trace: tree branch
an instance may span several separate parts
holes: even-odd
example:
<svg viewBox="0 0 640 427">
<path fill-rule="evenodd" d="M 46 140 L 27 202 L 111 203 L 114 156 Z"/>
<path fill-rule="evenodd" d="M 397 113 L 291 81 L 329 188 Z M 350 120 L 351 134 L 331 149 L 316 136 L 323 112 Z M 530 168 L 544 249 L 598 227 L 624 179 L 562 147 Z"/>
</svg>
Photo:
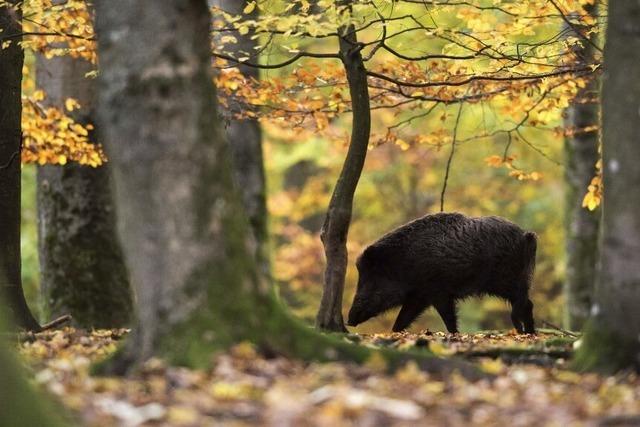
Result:
<svg viewBox="0 0 640 427">
<path fill-rule="evenodd" d="M 440 200 L 440 212 L 444 212 L 444 199 L 448 181 L 451 166 L 453 158 L 455 151 L 457 132 L 464 103 L 460 103 L 453 131 L 451 149 L 449 157 L 447 162 L 442 190 Z"/>
<path fill-rule="evenodd" d="M 419 88 L 442 86 L 461 86 L 476 81 L 510 81 L 533 80 L 558 76 L 571 73 L 575 73 L 585 71 L 590 71 L 591 67 L 582 67 L 575 69 L 565 69 L 557 71 L 532 75 L 491 76 L 480 76 L 474 75 L 466 79 L 455 82 L 444 81 L 436 82 L 430 82 L 416 83 L 404 81 L 379 73 L 367 70 L 367 75 L 393 83 L 399 86 L 403 86 Z"/>
<path fill-rule="evenodd" d="M 254 68 L 267 69 L 275 69 L 284 67 L 291 64 L 304 57 L 319 58 L 327 58 L 340 59 L 340 55 L 329 53 L 321 53 L 299 52 L 289 59 L 277 64 L 258 64 L 240 60 L 228 55 L 214 52 L 212 56 L 223 59 L 242 65 Z"/>
<path fill-rule="evenodd" d="M 554 0 L 548 0 L 559 13 L 562 19 L 573 31 L 577 35 L 598 51 L 602 53 L 604 51 L 600 47 L 595 44 L 591 39 L 584 34 L 572 23 L 561 9 L 555 2 Z"/>
<path fill-rule="evenodd" d="M 10 167 L 14 160 L 20 153 L 20 151 L 17 151 L 13 153 L 9 159 L 4 165 L 0 165 L 0 170 L 2 170 L 6 169 Z"/>
</svg>

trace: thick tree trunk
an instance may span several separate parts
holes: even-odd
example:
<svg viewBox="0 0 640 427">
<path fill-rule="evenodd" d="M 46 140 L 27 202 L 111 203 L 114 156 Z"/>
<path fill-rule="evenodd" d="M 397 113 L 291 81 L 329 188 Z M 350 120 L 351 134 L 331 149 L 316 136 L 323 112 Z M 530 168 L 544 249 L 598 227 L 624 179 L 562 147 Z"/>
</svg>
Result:
<svg viewBox="0 0 640 427">
<path fill-rule="evenodd" d="M 266 182 L 262 146 L 262 132 L 259 122 L 255 119 L 229 119 L 225 126 L 226 138 L 230 145 L 233 163 L 234 177 L 237 186 L 241 193 L 245 210 L 248 216 L 252 231 L 257 243 L 257 256 L 262 271 L 266 274 L 270 272 L 268 253 L 268 234 L 266 196 Z M 236 34 L 237 43 L 230 45 L 234 52 L 236 57 L 250 56 L 256 53 L 255 48 L 258 44 L 258 39 L 252 39 L 252 32 L 245 35 Z M 247 4 L 248 0 L 208 0 L 209 6 L 216 6 L 229 13 L 236 15 L 240 15 Z M 240 65 L 239 69 L 244 76 L 259 79 L 259 69 Z M 236 102 L 229 100 L 229 107 L 231 114 L 243 107 Z M 254 18 L 257 14 L 257 7 L 249 17 Z"/>
<path fill-rule="evenodd" d="M 206 0 L 180 0 L 124 2 L 114 9 L 110 0 L 100 0 L 96 4 L 101 69 L 98 111 L 114 172 L 120 234 L 137 294 L 138 321 L 132 337 L 118 355 L 102 367 L 103 372 L 125 373 L 153 355 L 163 357 L 174 363 L 203 367 L 210 363 L 212 353 L 242 340 L 250 340 L 264 350 L 311 360 L 349 359 L 361 362 L 370 357 L 372 350 L 349 344 L 333 337 L 320 334 L 291 318 L 259 274 L 252 246 L 248 221 L 243 211 L 242 202 L 233 185 L 228 147 L 218 126 L 210 63 L 208 14 Z M 441 373 L 456 369 L 472 377 L 477 372 L 461 362 L 432 358 L 424 354 L 404 354 L 388 351 L 379 351 L 392 368 L 414 357 L 424 369 Z"/>
<path fill-rule="evenodd" d="M 594 304 L 592 308 L 592 318 L 587 326 L 583 343 L 576 358 L 576 365 L 581 368 L 612 372 L 629 366 L 640 370 L 640 264 L 640 216 L 637 209 L 640 204 L 640 146 L 639 142 L 640 126 L 638 115 L 640 108 L 640 4 L 636 2 L 610 2 L 605 52 L 605 71 L 603 79 L 603 164 L 604 192 L 600 264 Z"/>
<path fill-rule="evenodd" d="M 0 35 L 4 37 L 13 36 L 10 46 L 0 49 L 0 98 L 1 102 L 0 123 L 0 290 L 3 292 L 15 322 L 19 327 L 31 330 L 39 330 L 39 325 L 27 306 L 22 288 L 21 275 L 20 228 L 21 186 L 21 83 L 24 54 L 19 44 L 21 37 L 16 36 L 22 32 L 20 10 L 0 5 Z"/>
<path fill-rule="evenodd" d="M 116 189 L 120 234 L 136 291 L 139 320 L 130 344 L 130 360 L 135 362 L 172 348 L 165 343 L 184 339 L 189 330 L 196 333 L 192 345 L 233 333 L 207 321 L 195 322 L 180 334 L 176 330 L 182 324 L 190 324 L 193 317 L 210 318 L 209 302 L 223 311 L 235 307 L 221 289 L 248 286 L 255 276 L 250 268 L 243 267 L 246 241 L 234 201 L 225 197 L 233 193 L 226 153 L 217 123 L 209 50 L 209 17 L 206 1 L 181 0 L 126 2 L 116 8 L 107 0 L 96 1 L 96 27 L 99 38 L 100 72 L 99 115 L 108 155 L 112 160 Z M 208 290 L 219 289 L 217 299 L 209 301 Z M 173 349 L 188 357 L 188 347 L 178 346 Z M 227 258 L 234 255 L 240 261 L 234 262 Z M 242 318 L 242 313 L 235 313 L 235 318 Z"/>
<path fill-rule="evenodd" d="M 599 158 L 598 147 L 598 130 L 578 133 L 565 139 L 565 160 L 566 215 L 565 224 L 567 261 L 566 266 L 565 292 L 566 304 L 565 326 L 571 330 L 580 330 L 588 319 L 595 287 L 596 267 L 598 252 L 598 234 L 600 215 L 600 210 L 590 211 L 581 205 L 588 186 L 595 173 L 595 165 Z M 580 129 L 598 124 L 600 105 L 597 101 L 600 83 L 598 78 L 594 78 L 579 93 L 574 104 L 568 108 L 565 123 L 568 128 Z M 586 44 L 576 53 L 582 58 L 585 65 L 594 64 L 596 51 L 593 46 Z M 596 15 L 595 8 L 590 8 L 589 13 Z"/>
<path fill-rule="evenodd" d="M 342 314 L 342 302 L 348 257 L 346 244 L 352 213 L 353 198 L 365 161 L 369 140 L 371 123 L 369 95 L 366 72 L 354 29 L 350 26 L 340 29 L 340 55 L 346 71 L 352 103 L 353 116 L 351 138 L 346 158 L 331 198 L 321 235 L 326 257 L 326 266 L 322 299 L 316 319 L 316 327 L 324 330 L 346 332 Z"/>
<path fill-rule="evenodd" d="M 45 307 L 53 317 L 71 313 L 76 324 L 85 328 L 98 327 L 108 328 L 126 326 L 131 315 L 132 303 L 127 271 L 117 237 L 115 218 L 110 182 L 110 164 L 106 163 L 98 168 L 74 164 L 38 166 L 38 207 L 39 253 L 41 272 L 41 289 Z M 64 108 L 64 100 L 70 97 L 78 100 L 82 107 L 74 117 L 81 123 L 93 123 L 95 80 L 83 77 L 93 66 L 84 60 L 67 57 L 57 57 L 48 60 L 38 54 L 37 63 L 37 83 L 47 94 L 46 104 Z M 96 132 L 92 132 L 91 138 L 95 140 Z"/>
</svg>

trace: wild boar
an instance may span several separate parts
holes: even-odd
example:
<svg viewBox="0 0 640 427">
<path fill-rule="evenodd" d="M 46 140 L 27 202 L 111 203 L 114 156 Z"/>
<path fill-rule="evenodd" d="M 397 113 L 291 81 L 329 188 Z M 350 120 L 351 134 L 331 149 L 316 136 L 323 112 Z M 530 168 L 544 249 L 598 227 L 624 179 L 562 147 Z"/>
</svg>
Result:
<svg viewBox="0 0 640 427">
<path fill-rule="evenodd" d="M 356 262 L 359 274 L 357 289 L 348 317 L 348 325 L 355 326 L 394 307 L 402 306 L 392 330 L 397 332 L 407 328 L 424 310 L 433 305 L 443 320 L 449 332 L 458 333 L 456 302 L 467 297 L 488 295 L 500 297 L 508 301 L 512 306 L 511 318 L 514 326 L 519 333 L 534 333 L 533 305 L 528 295 L 534 271 L 537 242 L 535 233 L 522 230 L 518 225 L 497 216 L 469 217 L 459 213 L 438 213 L 424 216 L 393 230 L 365 249 Z"/>
</svg>

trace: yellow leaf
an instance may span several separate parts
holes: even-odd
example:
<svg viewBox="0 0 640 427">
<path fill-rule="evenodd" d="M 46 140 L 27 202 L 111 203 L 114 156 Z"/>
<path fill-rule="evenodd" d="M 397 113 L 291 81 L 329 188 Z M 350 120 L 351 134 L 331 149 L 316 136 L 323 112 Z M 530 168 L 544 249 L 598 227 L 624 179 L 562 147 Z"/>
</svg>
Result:
<svg viewBox="0 0 640 427">
<path fill-rule="evenodd" d="M 243 9 L 243 13 L 245 14 L 249 14 L 255 9 L 256 5 L 257 4 L 253 1 L 252 1 L 247 4 L 247 6 Z"/>
<path fill-rule="evenodd" d="M 500 359 L 483 359 L 480 364 L 480 368 L 485 372 L 491 374 L 500 374 L 505 368 L 505 366 Z"/>
<path fill-rule="evenodd" d="M 192 425 L 197 423 L 199 416 L 198 412 L 193 408 L 186 406 L 174 406 L 169 409 L 167 416 L 169 422 L 174 425 Z"/>
<path fill-rule="evenodd" d="M 432 341 L 430 342 L 429 343 L 429 349 L 434 355 L 439 356 L 448 356 L 452 355 L 456 353 L 456 350 L 449 348 L 445 346 L 440 342 L 436 341 Z"/>
<path fill-rule="evenodd" d="M 32 97 L 36 102 L 39 101 L 43 100 L 45 97 L 45 95 L 43 91 L 41 90 L 37 90 L 33 93 Z"/>
<path fill-rule="evenodd" d="M 387 370 L 387 362 L 385 358 L 378 352 L 373 352 L 370 356 L 365 363 L 365 366 L 375 371 L 381 372 Z"/>
<path fill-rule="evenodd" d="M 65 108 L 70 112 L 79 107 L 80 106 L 78 102 L 74 99 L 70 98 L 67 98 L 65 101 Z"/>
</svg>

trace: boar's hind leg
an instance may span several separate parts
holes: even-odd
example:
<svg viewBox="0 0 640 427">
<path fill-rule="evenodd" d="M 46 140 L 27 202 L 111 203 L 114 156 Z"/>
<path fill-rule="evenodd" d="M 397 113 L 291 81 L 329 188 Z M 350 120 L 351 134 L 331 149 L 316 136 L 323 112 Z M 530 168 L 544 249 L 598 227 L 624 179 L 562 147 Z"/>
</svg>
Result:
<svg viewBox="0 0 640 427">
<path fill-rule="evenodd" d="M 423 301 L 417 298 L 411 298 L 406 300 L 402 307 L 394 324 L 392 330 L 394 332 L 399 332 L 407 328 L 424 310 L 428 305 Z"/>
<path fill-rule="evenodd" d="M 435 303 L 434 305 L 438 313 L 441 317 L 450 333 L 458 333 L 457 320 L 455 301 L 452 297 L 449 299 L 443 299 Z"/>
</svg>

